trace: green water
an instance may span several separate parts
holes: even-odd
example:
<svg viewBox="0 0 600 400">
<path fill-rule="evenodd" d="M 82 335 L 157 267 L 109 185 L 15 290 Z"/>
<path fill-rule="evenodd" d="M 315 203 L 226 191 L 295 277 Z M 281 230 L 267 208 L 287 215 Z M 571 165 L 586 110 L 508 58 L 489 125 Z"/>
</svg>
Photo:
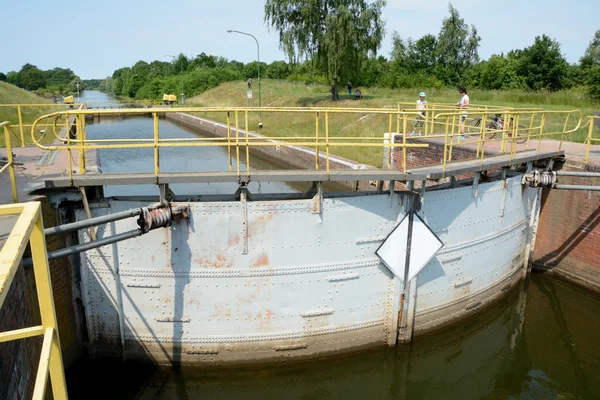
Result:
<svg viewBox="0 0 600 400">
<path fill-rule="evenodd" d="M 600 399 L 600 297 L 549 277 L 534 274 L 529 281 L 514 291 L 493 308 L 462 324 L 435 334 L 415 339 L 412 344 L 391 349 L 382 349 L 340 358 L 285 366 L 212 371 L 202 368 L 184 368 L 180 370 L 106 360 L 79 363 L 68 371 L 70 399 L 241 399 L 245 400 L 262 399 L 513 399 Z"/>
</svg>

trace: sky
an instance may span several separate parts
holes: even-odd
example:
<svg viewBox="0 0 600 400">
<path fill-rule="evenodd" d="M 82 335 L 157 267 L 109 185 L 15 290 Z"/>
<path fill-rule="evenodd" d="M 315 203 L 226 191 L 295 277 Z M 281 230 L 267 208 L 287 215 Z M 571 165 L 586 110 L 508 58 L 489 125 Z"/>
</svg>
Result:
<svg viewBox="0 0 600 400">
<path fill-rule="evenodd" d="M 283 52 L 279 49 L 278 34 L 268 29 L 264 23 L 264 0 L 173 0 L 169 1 L 135 0 L 66 1 L 62 0 L 24 0 L 20 1 L 7 1 L 2 4 L 0 26 L 0 72 L 17 71 L 27 62 L 45 70 L 57 67 L 70 68 L 83 79 L 104 78 L 120 67 L 131 66 L 137 61 L 170 60 L 165 54 L 194 56 L 203 52 L 247 63 L 257 58 L 256 43 L 249 37 L 226 32 L 231 29 L 247 32 L 256 36 L 260 44 L 260 61 L 286 60 Z M 451 2 L 467 23 L 475 25 L 481 37 L 479 52 L 481 59 L 487 59 L 490 55 L 526 47 L 532 44 L 536 36 L 546 34 L 558 41 L 567 60 L 574 64 L 582 56 L 595 31 L 599 28 L 600 0 L 574 0 L 570 3 L 556 0 L 504 0 L 504 2 L 484 0 L 455 0 Z M 386 35 L 378 54 L 390 58 L 392 32 L 396 31 L 404 38 L 418 38 L 429 33 L 437 35 L 443 18 L 448 15 L 448 0 L 422 0 L 416 1 L 388 0 L 383 12 L 386 23 Z"/>
</svg>

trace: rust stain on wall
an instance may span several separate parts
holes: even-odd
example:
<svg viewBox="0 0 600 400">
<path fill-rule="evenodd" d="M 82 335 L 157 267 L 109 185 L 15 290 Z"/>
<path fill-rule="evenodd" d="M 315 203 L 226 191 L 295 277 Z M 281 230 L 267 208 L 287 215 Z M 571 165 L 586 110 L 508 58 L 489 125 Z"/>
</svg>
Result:
<svg viewBox="0 0 600 400">
<path fill-rule="evenodd" d="M 269 266 L 270 265 L 270 261 L 266 253 L 261 253 L 259 257 L 257 259 L 252 265 L 253 268 L 257 268 Z"/>
<path fill-rule="evenodd" d="M 250 222 L 248 230 L 248 236 L 251 236 L 259 234 L 264 232 L 268 224 L 272 219 L 272 215 L 268 214 L 269 215 L 262 215 Z"/>
<path fill-rule="evenodd" d="M 193 262 L 195 264 L 205 268 L 231 268 L 233 265 L 233 259 L 228 258 L 227 255 L 219 253 L 212 257 L 209 256 L 205 257 L 199 257 L 194 259 Z"/>
</svg>

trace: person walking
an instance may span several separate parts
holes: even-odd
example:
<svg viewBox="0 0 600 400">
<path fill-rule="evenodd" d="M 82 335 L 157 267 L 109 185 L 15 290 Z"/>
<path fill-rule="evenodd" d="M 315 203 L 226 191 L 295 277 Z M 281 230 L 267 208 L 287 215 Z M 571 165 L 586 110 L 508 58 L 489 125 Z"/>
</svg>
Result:
<svg viewBox="0 0 600 400">
<path fill-rule="evenodd" d="M 249 89 L 251 89 L 252 85 L 252 80 L 250 77 L 247 82 L 248 88 Z"/>
<path fill-rule="evenodd" d="M 462 111 L 463 109 L 460 119 L 460 123 L 459 128 L 461 136 L 460 137 L 461 139 L 465 139 L 464 133 L 465 127 L 465 122 L 468 115 L 468 110 L 470 99 L 467 93 L 467 89 L 463 87 L 459 88 L 459 92 L 461 96 L 459 100 L 456 104 Z"/>
<path fill-rule="evenodd" d="M 426 92 L 419 92 L 419 98 L 416 102 L 416 107 L 418 114 L 416 117 L 416 120 L 411 136 L 417 135 L 420 136 L 422 135 L 422 128 L 424 124 L 425 118 L 425 114 L 427 106 L 426 96 Z M 419 129 L 418 133 L 415 133 L 417 126 Z"/>
<path fill-rule="evenodd" d="M 352 91 L 352 87 L 353 87 L 351 82 L 349 81 L 347 84 L 348 94 L 348 98 L 351 98 Z"/>
</svg>

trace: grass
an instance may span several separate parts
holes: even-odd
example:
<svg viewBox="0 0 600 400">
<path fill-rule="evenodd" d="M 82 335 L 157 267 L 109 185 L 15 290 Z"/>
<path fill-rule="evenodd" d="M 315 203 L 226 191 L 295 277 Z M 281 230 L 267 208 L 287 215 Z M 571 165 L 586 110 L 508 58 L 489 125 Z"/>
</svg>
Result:
<svg viewBox="0 0 600 400">
<path fill-rule="evenodd" d="M 262 107 L 290 107 L 395 108 L 399 102 L 408 102 L 407 108 L 411 111 L 421 89 L 393 89 L 375 88 L 361 89 L 364 98 L 359 101 L 346 99 L 345 86 L 340 94 L 342 101 L 332 102 L 328 86 L 319 85 L 306 85 L 301 82 L 293 82 L 263 79 L 261 83 Z M 469 95 L 473 104 L 520 108 L 542 108 L 549 111 L 581 110 L 584 116 L 592 114 L 600 108 L 587 100 L 579 89 L 546 94 L 515 91 L 483 91 L 473 90 Z M 384 132 L 388 132 L 389 120 L 385 115 L 369 115 L 365 113 L 329 115 L 329 137 L 369 137 L 381 139 Z M 315 114 L 291 114 L 262 112 L 261 121 L 264 125 L 263 134 L 273 137 L 315 137 Z M 223 84 L 187 100 L 189 105 L 220 107 L 235 107 L 258 106 L 256 83 L 253 89 L 254 99 L 249 101 L 246 97 L 247 87 L 245 82 L 237 81 Z M 332 153 L 374 166 L 380 166 L 382 162 L 381 148 L 367 147 L 332 147 Z M 460 98 L 456 90 L 448 89 L 425 89 L 429 103 L 454 103 Z M 567 113 L 548 114 L 543 133 L 562 132 Z M 564 139 L 582 143 L 587 136 L 587 130 L 580 129 Z M 208 118 L 221 122 L 226 122 L 225 113 L 198 113 Z M 252 114 L 248 116 L 250 129 L 254 130 L 258 123 L 258 115 Z M 325 128 L 322 114 L 319 123 L 319 134 L 324 136 Z M 243 129 L 245 125 L 244 115 L 239 115 L 239 126 Z M 531 114 L 528 121 L 524 116 L 519 123 L 529 127 Z M 577 121 L 571 117 L 567 129 L 574 128 Z M 538 114 L 533 126 L 539 124 L 541 116 Z M 392 124 L 392 131 L 396 131 L 396 119 Z M 441 125 L 435 132 L 444 131 Z M 560 138 L 559 134 L 549 138 Z M 410 120 L 407 127 L 412 127 Z"/>
<path fill-rule="evenodd" d="M 15 106 L 0 106 L 0 122 L 9 121 L 10 125 L 11 143 L 14 146 L 21 146 L 18 112 L 16 104 L 22 104 L 21 109 L 21 114 L 23 125 L 30 125 L 34 120 L 43 115 L 58 111 L 59 107 L 53 106 L 51 101 L 33 93 L 4 82 L 0 82 L 0 105 L 6 105 L 15 104 Z M 51 132 L 52 127 L 43 125 L 39 129 L 46 129 L 46 134 L 42 143 L 52 142 L 53 136 Z M 30 126 L 24 126 L 24 137 L 26 145 L 32 143 Z M 48 107 L 40 106 L 27 106 L 27 104 L 47 104 L 52 105 Z M 2 134 L 0 142 L 0 147 L 5 147 L 5 142 Z"/>
</svg>

